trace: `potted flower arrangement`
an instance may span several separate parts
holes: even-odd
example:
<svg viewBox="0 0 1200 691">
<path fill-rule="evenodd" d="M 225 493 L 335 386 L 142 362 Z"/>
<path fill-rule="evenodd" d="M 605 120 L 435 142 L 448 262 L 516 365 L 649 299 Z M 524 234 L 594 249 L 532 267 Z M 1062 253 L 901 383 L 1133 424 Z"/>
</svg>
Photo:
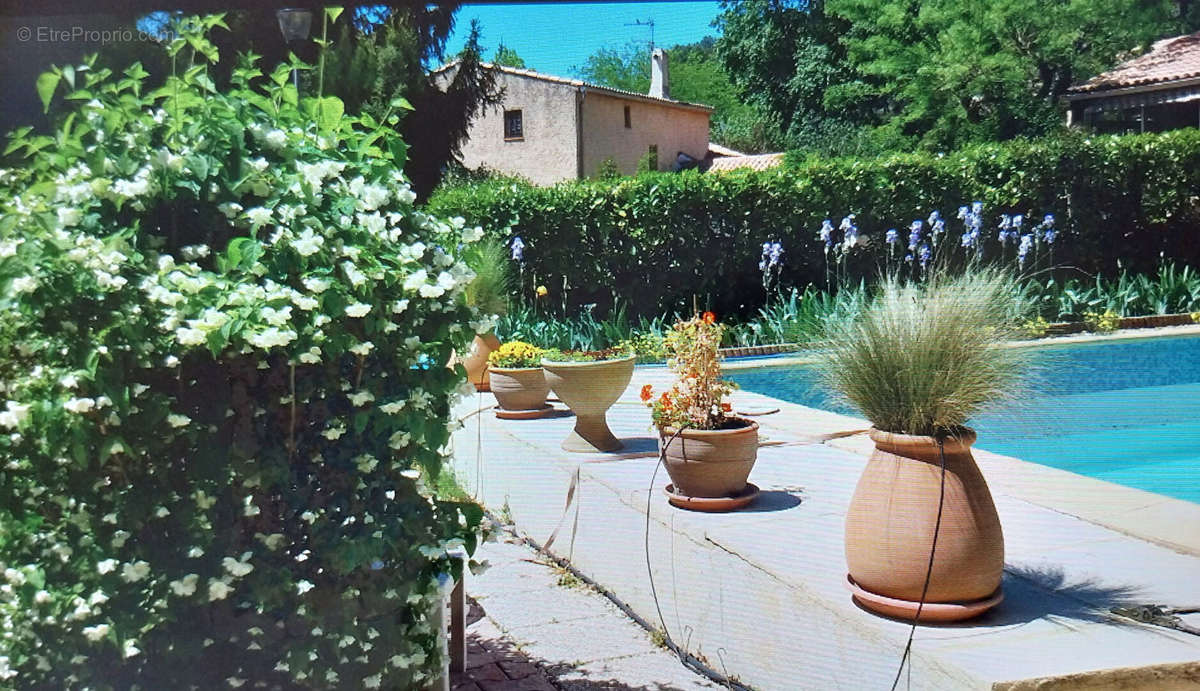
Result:
<svg viewBox="0 0 1200 691">
<path fill-rule="evenodd" d="M 504 244 L 493 238 L 485 238 L 466 248 L 466 263 L 475 275 L 463 291 L 463 298 L 467 305 L 484 317 L 503 316 L 508 310 L 508 294 L 512 286 L 512 279 Z M 490 391 L 489 355 L 502 345 L 494 333 L 490 330 L 476 335 L 469 351 L 460 361 L 466 371 L 468 381 L 474 384 L 478 391 Z"/>
<path fill-rule="evenodd" d="M 574 351 L 552 350 L 545 353 L 541 361 L 547 382 L 562 402 L 568 406 L 576 416 L 574 428 L 561 445 L 564 450 L 575 452 L 616 451 L 624 446 L 612 433 L 607 423 L 606 412 L 620 397 L 628 386 L 632 377 L 636 356 L 624 348 L 611 348 L 597 351 Z"/>
<path fill-rule="evenodd" d="M 871 421 L 875 449 L 857 485 L 846 516 L 845 549 L 849 572 L 848 585 L 860 605 L 884 614 L 912 620 L 958 620 L 976 615 L 1000 602 L 1004 552 L 1001 524 L 987 485 L 969 450 L 977 435 L 965 424 L 984 407 L 1017 396 L 1023 387 L 1021 352 L 1004 346 L 1016 323 L 1009 279 L 1002 271 L 977 270 L 957 277 L 936 277 L 923 287 L 887 278 L 875 299 L 859 314 L 829 324 L 820 367 L 825 383 Z"/>
<path fill-rule="evenodd" d="M 721 378 L 719 350 L 723 329 L 711 311 L 688 320 L 677 322 L 667 337 L 668 363 L 677 380 L 671 388 L 656 396 L 650 384 L 643 387 L 640 398 L 651 408 L 653 423 L 660 432 L 660 453 L 672 482 L 667 492 L 672 503 L 690 508 L 721 510 L 736 508 L 752 501 L 758 490 L 746 482 L 757 456 L 759 426 L 756 422 L 731 415 L 732 407 L 726 400 L 734 386 Z"/>
<path fill-rule="evenodd" d="M 502 345 L 488 356 L 490 385 L 498 403 L 497 417 L 508 419 L 527 419 L 544 416 L 552 407 L 545 402 L 550 389 L 541 366 L 542 349 L 522 341 L 513 341 Z"/>
</svg>

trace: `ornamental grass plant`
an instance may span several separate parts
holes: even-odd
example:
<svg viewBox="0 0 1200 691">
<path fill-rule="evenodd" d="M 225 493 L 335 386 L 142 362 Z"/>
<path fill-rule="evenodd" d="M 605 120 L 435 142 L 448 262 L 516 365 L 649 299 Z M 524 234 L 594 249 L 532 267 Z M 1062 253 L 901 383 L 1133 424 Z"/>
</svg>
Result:
<svg viewBox="0 0 1200 691">
<path fill-rule="evenodd" d="M 1012 296 L 1013 277 L 999 269 L 975 267 L 958 275 L 937 274 L 921 285 L 890 276 L 883 280 L 876 296 L 861 313 L 829 322 L 818 360 L 820 377 L 828 387 L 882 431 L 916 435 L 953 434 L 985 407 L 1015 398 L 1025 389 L 1024 353 L 1005 344 L 1015 336 L 1019 309 Z"/>
</svg>

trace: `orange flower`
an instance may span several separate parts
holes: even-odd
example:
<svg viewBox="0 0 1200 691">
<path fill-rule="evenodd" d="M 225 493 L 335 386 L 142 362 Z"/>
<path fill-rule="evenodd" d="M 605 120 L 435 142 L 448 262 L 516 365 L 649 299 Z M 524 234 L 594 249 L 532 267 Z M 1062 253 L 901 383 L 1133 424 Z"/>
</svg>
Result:
<svg viewBox="0 0 1200 691">
<path fill-rule="evenodd" d="M 716 316 L 714 312 L 710 311 L 705 311 L 702 316 L 702 320 L 707 324 L 711 325 L 716 322 Z"/>
<path fill-rule="evenodd" d="M 640 397 L 643 402 L 649 401 L 652 397 L 652 386 L 648 384 L 643 386 L 640 393 Z"/>
<path fill-rule="evenodd" d="M 732 408 L 731 404 L 727 403 L 722 403 L 720 407 L 722 411 L 727 413 L 731 412 Z"/>
<path fill-rule="evenodd" d="M 673 407 L 667 393 L 665 391 L 660 398 L 660 403 L 664 408 L 668 408 Z"/>
</svg>

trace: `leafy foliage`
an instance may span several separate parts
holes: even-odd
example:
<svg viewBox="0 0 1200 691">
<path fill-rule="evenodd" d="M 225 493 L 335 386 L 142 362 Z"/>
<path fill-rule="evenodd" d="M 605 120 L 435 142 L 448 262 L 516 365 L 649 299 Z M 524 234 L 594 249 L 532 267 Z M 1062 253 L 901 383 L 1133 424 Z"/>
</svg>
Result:
<svg viewBox="0 0 1200 691">
<path fill-rule="evenodd" d="M 633 318 L 711 309 L 728 317 L 748 317 L 768 301 L 758 268 L 763 241 L 779 240 L 786 252 L 778 283 L 781 293 L 811 285 L 833 287 L 819 231 L 825 218 L 854 214 L 863 241 L 840 268 L 851 284 L 875 274 L 890 261 L 886 230 L 939 209 L 951 233 L 945 249 L 960 253 L 955 209 L 978 199 L 985 207 L 982 231 L 994 247 L 1001 215 L 1054 213 L 1062 233 L 1043 263 L 1113 277 L 1121 268 L 1136 273 L 1153 272 L 1163 259 L 1200 265 L 1200 247 L 1193 238 L 1200 215 L 1200 131 L 1183 130 L 1135 136 L 1067 136 L 975 146 L 951 155 L 898 154 L 870 159 L 803 159 L 783 168 L 760 172 L 654 174 L 614 181 L 582 181 L 541 188 L 507 181 L 441 189 L 427 207 L 441 216 L 463 215 L 469 223 L 506 227 L 526 243 L 518 293 L 537 285 L 561 286 L 562 316 L 592 306 L 602 316 L 621 303 Z M 1016 250 L 1010 243 L 1003 256 L 1011 261 Z M 533 333 L 521 337 L 540 343 Z"/>
<path fill-rule="evenodd" d="M 1118 316 L 1139 316 L 1189 313 L 1200 308 L 1200 274 L 1193 267 L 1167 263 L 1155 274 L 1139 274 L 1123 271 L 1113 278 L 1103 277 L 1031 280 L 1022 298 L 1044 317 L 1054 321 L 1084 321 L 1088 312 L 1102 314 L 1108 312 Z"/>
<path fill-rule="evenodd" d="M 297 60 L 264 72 L 249 55 L 237 63 L 228 89 L 217 88 L 207 73 L 221 52 L 199 31 L 183 34 L 166 47 L 176 70 L 158 90 L 145 88 L 146 73 L 136 64 L 117 74 L 91 63 L 57 69 L 50 78 L 67 103 L 54 136 L 15 132 L 8 148 L 20 165 L 0 172 L 0 396 L 6 400 L 0 418 L 0 620 L 6 636 L 0 672 L 7 688 L 221 688 L 244 685 L 284 688 L 409 688 L 421 685 L 440 660 L 429 607 L 439 600 L 437 575 L 455 569 L 446 549 L 462 543 L 473 551 L 483 512 L 474 504 L 429 497 L 416 479 L 437 476 L 450 430 L 449 409 L 463 374 L 441 365 L 491 322 L 464 307 L 460 294 L 473 275 L 455 249 L 480 233 L 418 211 L 403 172 L 404 145 L 371 116 L 347 117 L 336 97 L 298 97 L 289 75 L 311 67 Z M 212 16 L 197 24 L 211 30 L 224 22 Z"/>
<path fill-rule="evenodd" d="M 1011 277 L 1000 271 L 982 269 L 949 277 L 939 275 L 925 284 L 914 284 L 890 277 L 882 283 L 879 294 L 859 314 L 829 323 L 819 355 L 819 370 L 824 383 L 859 411 L 879 430 L 920 436 L 955 432 L 985 406 L 1015 397 L 1021 388 L 1024 354 L 1004 344 L 1013 334 L 1011 327 L 1017 321 L 1012 298 Z"/>
<path fill-rule="evenodd" d="M 745 99 L 781 128 L 789 147 L 805 153 L 859 155 L 924 148 L 943 152 L 968 144 L 1047 134 L 1062 128 L 1062 106 L 1058 99 L 1071 84 L 1089 78 L 1148 46 L 1150 40 L 1200 29 L 1200 7 L 1187 0 L 1080 0 L 1048 4 L 1031 0 L 1007 0 L 984 2 L 893 0 L 725 0 L 717 53 Z"/>
<path fill-rule="evenodd" d="M 1088 0 L 1049 4 L 1032 0 L 1008 0 L 974 3 L 955 0 L 829 0 L 826 11 L 845 23 L 846 60 L 856 74 L 828 92 L 825 99 L 852 107 L 882 106 L 884 135 L 940 151 L 975 142 L 1007 139 L 1020 135 L 1038 136 L 1062 126 L 1060 97 L 1070 85 L 1108 69 L 1129 52 L 1145 48 L 1152 40 L 1190 29 L 1173 16 L 1178 7 L 1174 1 Z"/>
<path fill-rule="evenodd" d="M 492 59 L 492 63 L 499 65 L 522 69 L 527 68 L 525 61 L 519 56 L 515 50 L 510 47 L 500 43 Z"/>
<path fill-rule="evenodd" d="M 475 275 L 467 285 L 464 294 L 468 306 L 484 314 L 502 315 L 507 311 L 509 299 L 513 284 L 507 251 L 504 244 L 498 238 L 485 238 L 468 246 L 464 252 L 464 259 Z"/>
<path fill-rule="evenodd" d="M 727 0 L 721 4 L 723 12 L 718 19 L 722 34 L 716 45 L 718 58 L 743 99 L 761 113 L 759 121 L 767 124 L 759 136 L 775 139 L 773 149 L 790 148 L 827 154 L 860 154 L 869 151 L 855 134 L 859 124 L 869 119 L 873 105 L 866 97 L 853 102 L 833 101 L 827 96 L 836 86 L 851 81 L 855 74 L 840 38 L 849 26 L 847 22 L 829 12 L 825 0 Z M 770 136 L 771 128 L 776 128 L 780 135 Z"/>
<path fill-rule="evenodd" d="M 500 102 L 502 91 L 496 84 L 495 75 L 482 67 L 478 24 L 473 22 L 464 47 L 456 58 L 455 67 L 449 72 L 426 74 L 425 63 L 441 60 L 457 3 L 442 5 L 402 5 L 391 9 L 381 23 L 372 26 L 369 31 L 345 26 L 330 55 L 331 73 L 340 76 L 329 85 L 333 93 L 343 96 L 351 112 L 362 112 L 395 129 L 409 148 L 405 170 L 419 199 L 424 200 L 438 184 L 447 165 L 458 160 L 472 120 L 485 108 Z"/>
</svg>

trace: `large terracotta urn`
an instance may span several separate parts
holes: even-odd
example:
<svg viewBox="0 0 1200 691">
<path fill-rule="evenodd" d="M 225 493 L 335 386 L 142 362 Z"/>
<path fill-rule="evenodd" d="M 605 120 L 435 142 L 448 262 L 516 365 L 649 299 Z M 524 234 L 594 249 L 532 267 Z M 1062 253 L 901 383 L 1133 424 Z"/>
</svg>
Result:
<svg viewBox="0 0 1200 691">
<path fill-rule="evenodd" d="M 759 426 L 757 422 L 738 418 L 730 418 L 726 429 L 706 430 L 685 429 L 681 432 L 671 427 L 661 431 L 659 442 L 660 453 L 665 450 L 664 463 L 676 494 L 706 498 L 729 497 L 740 493 L 745 489 L 749 474 L 757 458 Z"/>
<path fill-rule="evenodd" d="M 606 412 L 620 397 L 628 386 L 634 370 L 635 356 L 625 358 L 583 362 L 559 362 L 542 359 L 542 363 L 547 383 L 563 403 L 567 405 L 576 416 L 574 428 L 561 445 L 564 450 L 574 452 L 616 451 L 624 446 L 613 434 L 607 424 Z"/>
<path fill-rule="evenodd" d="M 474 384 L 478 391 L 490 391 L 490 384 L 488 356 L 501 345 L 499 339 L 492 333 L 484 335 L 477 335 L 474 339 L 470 350 L 466 356 L 462 358 L 461 363 L 466 370 L 468 381 Z"/>
<path fill-rule="evenodd" d="M 489 366 L 489 377 L 491 389 L 501 409 L 512 412 L 544 411 L 546 405 L 546 398 L 550 390 L 541 367 L 527 368 L 501 368 Z"/>
<path fill-rule="evenodd" d="M 876 447 L 858 482 L 846 516 L 845 547 L 851 589 L 860 605 L 890 616 L 914 619 L 928 572 L 942 480 L 938 444 L 934 437 L 897 434 L 872 429 L 869 434 Z M 921 618 L 948 620 L 974 616 L 1000 601 L 1004 559 L 1003 531 L 988 487 L 969 449 L 976 439 L 974 431 L 964 428 L 956 436 L 944 438 L 945 476 L 944 500 L 933 565 Z"/>
</svg>

